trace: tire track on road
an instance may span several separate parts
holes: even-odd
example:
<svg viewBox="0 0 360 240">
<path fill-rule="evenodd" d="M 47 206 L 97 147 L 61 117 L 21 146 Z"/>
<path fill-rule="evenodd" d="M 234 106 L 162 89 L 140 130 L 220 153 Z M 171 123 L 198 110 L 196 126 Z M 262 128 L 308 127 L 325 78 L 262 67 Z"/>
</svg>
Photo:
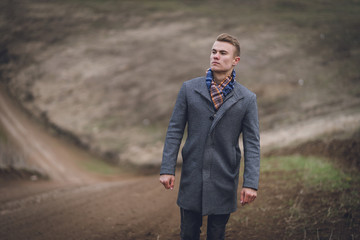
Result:
<svg viewBox="0 0 360 240">
<path fill-rule="evenodd" d="M 59 149 L 54 149 L 53 143 L 50 142 L 49 138 L 43 138 L 42 133 L 40 133 L 39 129 L 34 128 L 33 123 L 22 113 L 18 111 L 15 112 L 16 107 L 6 95 L 6 93 L 2 86 L 0 88 L 0 120 L 2 124 L 11 137 L 12 137 L 26 155 L 27 159 L 32 163 L 40 168 L 54 181 L 64 181 L 74 183 L 81 183 L 84 179 L 78 176 L 82 175 L 65 165 L 65 161 L 67 161 L 67 166 L 69 161 L 66 157 L 66 152 L 62 153 Z"/>
</svg>

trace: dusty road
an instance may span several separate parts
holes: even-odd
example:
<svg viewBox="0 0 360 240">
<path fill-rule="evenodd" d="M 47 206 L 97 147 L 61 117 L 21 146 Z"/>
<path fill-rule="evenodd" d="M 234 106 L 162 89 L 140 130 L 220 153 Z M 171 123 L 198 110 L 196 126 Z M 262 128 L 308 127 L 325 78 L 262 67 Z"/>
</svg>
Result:
<svg viewBox="0 0 360 240">
<path fill-rule="evenodd" d="M 15 103 L 8 97 L 3 88 L 0 89 L 0 119 L 10 136 L 25 152 L 26 157 L 33 164 L 45 171 L 50 177 L 51 181 L 27 182 L 0 182 L 0 231 L 1 239 L 144 239 L 144 235 L 151 239 L 167 239 L 161 236 L 166 233 L 167 237 L 171 231 L 177 234 L 178 212 L 174 203 L 176 198 L 176 191 L 165 192 L 158 182 L 158 176 L 137 177 L 130 175 L 114 177 L 110 179 L 87 172 L 81 168 L 81 161 L 87 161 L 88 155 L 66 143 L 48 134 L 25 114 L 19 110 Z M 164 227 L 159 228 L 160 224 Z"/>
<path fill-rule="evenodd" d="M 155 177 L 150 177 L 133 180 L 125 180 L 109 182 L 100 182 L 76 187 L 72 186 L 56 188 L 21 198 L 7 201 L 1 204 L 0 231 L 3 239 L 176 239 L 177 227 L 177 210 L 174 204 L 175 198 L 175 192 L 165 192 L 160 188 Z"/>
</svg>

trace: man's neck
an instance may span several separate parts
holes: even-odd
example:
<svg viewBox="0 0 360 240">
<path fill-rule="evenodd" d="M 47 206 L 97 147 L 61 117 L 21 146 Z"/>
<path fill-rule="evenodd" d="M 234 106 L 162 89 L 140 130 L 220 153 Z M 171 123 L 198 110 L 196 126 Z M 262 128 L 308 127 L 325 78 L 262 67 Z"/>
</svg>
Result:
<svg viewBox="0 0 360 240">
<path fill-rule="evenodd" d="M 229 70 L 231 71 L 225 72 L 214 72 L 213 70 L 213 76 L 214 80 L 217 84 L 221 84 L 224 79 L 232 73 L 233 69 Z"/>
</svg>

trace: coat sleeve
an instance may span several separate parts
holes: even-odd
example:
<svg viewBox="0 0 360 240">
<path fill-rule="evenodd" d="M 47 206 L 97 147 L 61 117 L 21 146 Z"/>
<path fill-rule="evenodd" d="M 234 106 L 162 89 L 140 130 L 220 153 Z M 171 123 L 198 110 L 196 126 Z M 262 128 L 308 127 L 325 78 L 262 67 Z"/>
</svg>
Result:
<svg viewBox="0 0 360 240">
<path fill-rule="evenodd" d="M 256 95 L 254 94 L 248 106 L 247 111 L 245 117 L 243 121 L 243 134 L 244 156 L 244 168 L 243 183 L 243 187 L 252 188 L 257 190 L 258 188 L 260 165 L 260 143 L 259 126 L 257 104 L 256 99 Z"/>
<path fill-rule="evenodd" d="M 166 174 L 175 175 L 175 171 L 178 154 L 185 127 L 187 122 L 187 112 L 186 89 L 185 82 L 181 88 L 177 98 L 169 124 L 167 131 L 163 152 L 162 162 L 160 170 L 160 174 Z"/>
</svg>

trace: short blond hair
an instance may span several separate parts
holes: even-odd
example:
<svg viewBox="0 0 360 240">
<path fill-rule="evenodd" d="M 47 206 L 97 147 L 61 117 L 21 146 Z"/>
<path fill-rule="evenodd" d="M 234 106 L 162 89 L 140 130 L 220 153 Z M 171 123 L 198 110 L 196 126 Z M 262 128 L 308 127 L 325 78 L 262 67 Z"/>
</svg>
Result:
<svg viewBox="0 0 360 240">
<path fill-rule="evenodd" d="M 229 34 L 225 33 L 220 34 L 217 38 L 216 41 L 225 42 L 227 42 L 233 45 L 236 49 L 235 54 L 236 56 L 240 56 L 240 44 L 238 40 L 233 36 Z"/>
</svg>

